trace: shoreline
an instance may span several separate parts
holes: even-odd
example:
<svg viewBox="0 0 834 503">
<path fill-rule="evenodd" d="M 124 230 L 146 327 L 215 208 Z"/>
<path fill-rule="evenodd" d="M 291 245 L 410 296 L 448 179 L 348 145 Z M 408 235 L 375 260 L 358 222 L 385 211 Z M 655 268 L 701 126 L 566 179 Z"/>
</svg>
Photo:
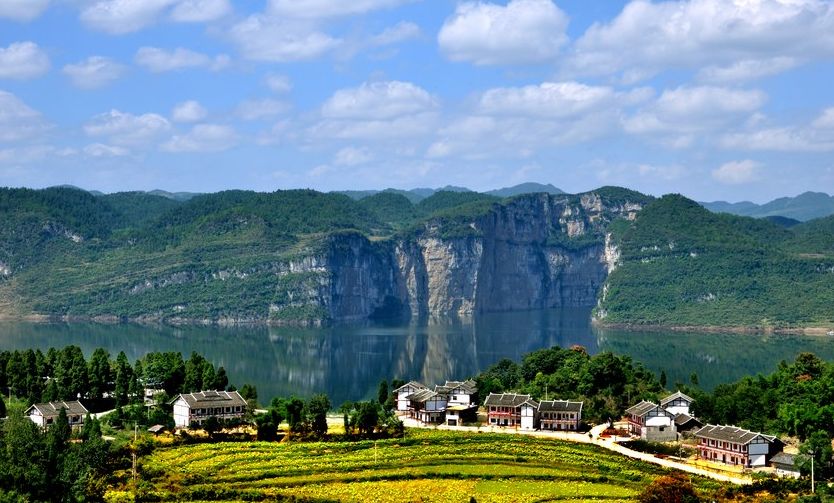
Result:
<svg viewBox="0 0 834 503">
<path fill-rule="evenodd" d="M 747 326 L 683 325 L 644 324 L 628 323 L 606 323 L 592 318 L 591 324 L 599 328 L 630 331 L 669 332 L 727 333 L 747 335 L 783 335 L 834 336 L 834 326 L 830 327 L 809 326 L 805 327 L 771 327 Z"/>
</svg>

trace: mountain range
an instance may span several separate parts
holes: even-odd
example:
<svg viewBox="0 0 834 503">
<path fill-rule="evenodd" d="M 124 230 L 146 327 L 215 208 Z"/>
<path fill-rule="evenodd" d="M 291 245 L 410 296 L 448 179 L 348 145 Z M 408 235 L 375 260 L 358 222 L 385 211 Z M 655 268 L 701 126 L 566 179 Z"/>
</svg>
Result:
<svg viewBox="0 0 834 503">
<path fill-rule="evenodd" d="M 834 325 L 830 307 L 834 301 L 834 216 L 786 227 L 784 218 L 757 219 L 713 212 L 677 194 L 656 198 L 623 188 L 604 187 L 581 194 L 529 193 L 506 197 L 467 191 L 439 190 L 415 202 L 406 194 L 386 190 L 357 200 L 344 194 L 297 190 L 271 192 L 231 191 L 177 198 L 140 192 L 97 195 L 69 187 L 42 189 L 0 189 L 0 317 L 182 323 L 323 323 L 394 317 L 472 316 L 479 313 L 570 306 L 594 307 L 598 321 L 609 324 L 789 328 Z"/>
<path fill-rule="evenodd" d="M 758 204 L 747 201 L 732 203 L 724 201 L 704 202 L 700 203 L 711 211 L 760 218 L 779 216 L 802 222 L 834 214 L 834 196 L 818 192 L 806 192 L 794 197 L 782 197 L 764 204 Z"/>
</svg>

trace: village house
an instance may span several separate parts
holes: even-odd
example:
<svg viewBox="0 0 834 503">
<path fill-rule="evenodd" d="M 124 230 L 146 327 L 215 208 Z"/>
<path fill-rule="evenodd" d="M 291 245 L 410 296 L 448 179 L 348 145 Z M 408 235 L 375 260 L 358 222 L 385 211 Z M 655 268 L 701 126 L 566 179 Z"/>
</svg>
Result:
<svg viewBox="0 0 834 503">
<path fill-rule="evenodd" d="M 447 408 L 447 395 L 428 389 L 422 389 L 408 396 L 409 403 L 408 410 L 409 416 L 421 422 L 439 424 L 444 422 Z"/>
<path fill-rule="evenodd" d="M 542 430 L 571 431 L 577 431 L 580 426 L 583 402 L 556 400 L 554 401 L 540 401 L 538 409 L 538 421 Z"/>
<path fill-rule="evenodd" d="M 674 415 L 683 414 L 691 417 L 691 406 L 696 400 L 678 391 L 664 398 L 660 402 L 661 407 Z"/>
<path fill-rule="evenodd" d="M 755 467 L 766 466 L 772 457 L 781 450 L 782 444 L 776 437 L 746 430 L 733 426 L 707 425 L 694 434 L 698 441 L 698 453 L 701 458 L 730 465 L 739 465 L 747 467 Z"/>
<path fill-rule="evenodd" d="M 797 465 L 797 461 L 801 458 L 805 458 L 806 461 L 808 457 L 780 452 L 772 457 L 770 464 L 775 470 L 776 475 L 782 477 L 798 478 L 801 476 L 800 469 Z"/>
<path fill-rule="evenodd" d="M 478 406 L 476 401 L 477 391 L 477 385 L 473 380 L 461 381 L 446 381 L 443 386 L 436 386 L 435 391 L 446 395 L 447 399 L 446 418 L 446 424 L 450 426 L 456 426 L 461 425 L 464 421 L 473 422 L 477 420 L 477 410 Z"/>
<path fill-rule="evenodd" d="M 533 400 L 529 395 L 507 394 L 497 394 L 491 393 L 487 398 L 484 403 L 488 416 L 488 423 L 493 426 L 513 427 L 532 430 L 536 428 L 537 413 L 539 404 Z"/>
<path fill-rule="evenodd" d="M 55 402 L 40 403 L 30 406 L 25 413 L 34 423 L 43 428 L 45 428 L 54 423 L 55 419 L 59 416 L 61 409 L 65 410 L 70 426 L 74 428 L 79 428 L 83 425 L 85 416 L 89 411 L 78 401 L 59 401 Z"/>
<path fill-rule="evenodd" d="M 625 411 L 628 422 L 630 435 L 638 436 L 644 440 L 654 442 L 664 442 L 677 440 L 677 431 L 675 421 L 676 416 L 659 405 L 646 401 L 641 402 Z"/>
<path fill-rule="evenodd" d="M 208 418 L 213 417 L 222 420 L 243 419 L 247 406 L 246 402 L 237 391 L 203 391 L 198 393 L 180 394 L 168 403 L 173 404 L 173 412 L 175 424 L 178 428 L 186 428 L 194 425 L 201 426 Z"/>
<path fill-rule="evenodd" d="M 696 431 L 703 427 L 703 423 L 695 417 L 680 413 L 675 416 L 675 423 L 678 433 L 684 434 L 690 436 Z"/>
<path fill-rule="evenodd" d="M 408 413 L 410 404 L 409 400 L 409 396 L 419 391 L 427 389 L 427 386 L 415 381 L 411 381 L 395 390 L 394 391 L 397 397 L 396 402 L 396 408 L 397 412 L 403 414 Z"/>
</svg>

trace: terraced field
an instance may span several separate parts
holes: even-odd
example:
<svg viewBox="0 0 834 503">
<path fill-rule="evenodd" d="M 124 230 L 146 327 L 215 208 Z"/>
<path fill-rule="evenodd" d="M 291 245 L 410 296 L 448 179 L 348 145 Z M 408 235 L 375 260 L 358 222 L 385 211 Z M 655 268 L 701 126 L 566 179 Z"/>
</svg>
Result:
<svg viewBox="0 0 834 503">
<path fill-rule="evenodd" d="M 500 435 L 426 431 L 408 431 L 407 438 L 375 442 L 337 443 L 225 443 L 162 448 L 140 460 L 140 499 L 155 501 L 197 500 L 226 501 L 298 500 L 305 501 L 469 501 L 472 496 L 479 502 L 550 501 L 634 501 L 643 488 L 664 471 L 658 467 L 634 461 L 591 446 L 544 439 Z M 715 491 L 718 483 L 697 478 L 692 481 L 705 495 Z M 109 501 L 118 501 L 133 491 L 126 485 L 108 492 Z"/>
</svg>

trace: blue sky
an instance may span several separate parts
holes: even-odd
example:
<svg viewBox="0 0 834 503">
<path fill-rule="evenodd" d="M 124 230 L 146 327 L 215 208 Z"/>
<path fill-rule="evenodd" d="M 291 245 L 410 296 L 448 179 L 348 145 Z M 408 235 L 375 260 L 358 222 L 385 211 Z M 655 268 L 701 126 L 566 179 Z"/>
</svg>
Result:
<svg viewBox="0 0 834 503">
<path fill-rule="evenodd" d="M 309 187 L 321 190 L 432 187 L 453 184 L 483 190 L 529 181 L 553 184 L 572 193 L 606 185 L 622 185 L 656 195 L 675 191 L 700 200 L 766 200 L 809 190 L 834 191 L 834 2 L 817 0 L 704 0 L 670 1 L 499 0 L 484 2 L 437 0 L 279 0 L 236 2 L 227 0 L 0 0 L 0 185 L 38 187 L 66 184 L 105 191 L 133 190 L 214 191 L 232 188 L 263 190 Z"/>
</svg>

